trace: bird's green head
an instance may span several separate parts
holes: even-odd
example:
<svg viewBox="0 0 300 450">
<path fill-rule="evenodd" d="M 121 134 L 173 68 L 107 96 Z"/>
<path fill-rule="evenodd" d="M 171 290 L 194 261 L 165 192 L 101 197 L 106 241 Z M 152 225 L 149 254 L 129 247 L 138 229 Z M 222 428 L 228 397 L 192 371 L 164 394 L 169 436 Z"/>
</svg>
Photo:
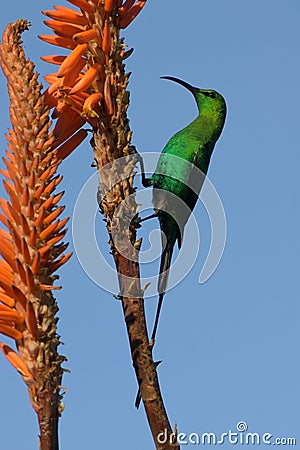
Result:
<svg viewBox="0 0 300 450">
<path fill-rule="evenodd" d="M 171 80 L 183 86 L 190 91 L 193 95 L 196 101 L 200 116 L 207 115 L 215 118 L 218 122 L 220 121 L 224 122 L 226 115 L 226 104 L 225 100 L 221 94 L 214 90 L 208 89 L 202 89 L 195 87 L 180 79 L 170 76 L 164 76 L 160 78 Z"/>
</svg>

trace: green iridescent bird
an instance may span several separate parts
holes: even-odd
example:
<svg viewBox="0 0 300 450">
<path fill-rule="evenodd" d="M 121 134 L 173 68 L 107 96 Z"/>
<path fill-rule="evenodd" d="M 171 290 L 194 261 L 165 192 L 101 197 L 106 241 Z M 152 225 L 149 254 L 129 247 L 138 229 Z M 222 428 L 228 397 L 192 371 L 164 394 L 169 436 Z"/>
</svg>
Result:
<svg viewBox="0 0 300 450">
<path fill-rule="evenodd" d="M 210 159 L 214 148 L 223 128 L 226 115 L 226 104 L 223 96 L 214 90 L 196 88 L 177 78 L 168 76 L 162 78 L 179 83 L 190 91 L 194 95 L 199 112 L 198 116 L 187 126 L 172 137 L 165 146 L 158 161 L 154 174 L 149 178 L 142 177 L 143 186 L 153 186 L 153 198 L 154 214 L 141 220 L 146 220 L 151 217 L 158 217 L 162 234 L 162 244 L 163 248 L 160 267 L 158 286 L 159 299 L 155 321 L 151 338 L 154 342 L 165 290 L 167 290 L 169 270 L 174 247 L 177 240 L 180 250 L 184 227 L 196 203 L 209 166 Z"/>
</svg>

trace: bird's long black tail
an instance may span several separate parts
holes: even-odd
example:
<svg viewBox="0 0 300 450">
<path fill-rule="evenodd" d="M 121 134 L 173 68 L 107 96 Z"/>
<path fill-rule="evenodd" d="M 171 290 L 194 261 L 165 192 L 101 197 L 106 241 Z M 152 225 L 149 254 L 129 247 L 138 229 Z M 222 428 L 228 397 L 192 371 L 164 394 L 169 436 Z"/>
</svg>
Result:
<svg viewBox="0 0 300 450">
<path fill-rule="evenodd" d="M 174 246 L 173 242 L 171 246 L 168 242 L 162 254 L 161 259 L 159 278 L 158 285 L 159 298 L 158 303 L 155 319 L 154 325 L 151 337 L 151 340 L 155 340 L 156 333 L 160 315 L 162 305 L 165 292 L 167 288 L 169 273 L 170 265 Z"/>
<path fill-rule="evenodd" d="M 159 299 L 156 313 L 154 325 L 151 337 L 151 340 L 154 341 L 155 339 L 158 324 L 165 291 L 167 288 L 169 272 L 172 255 L 173 254 L 174 242 L 170 243 L 167 243 L 161 257 L 160 270 L 158 284 Z M 139 388 L 136 398 L 135 402 L 135 406 L 138 410 L 141 400 L 141 393 Z"/>
</svg>

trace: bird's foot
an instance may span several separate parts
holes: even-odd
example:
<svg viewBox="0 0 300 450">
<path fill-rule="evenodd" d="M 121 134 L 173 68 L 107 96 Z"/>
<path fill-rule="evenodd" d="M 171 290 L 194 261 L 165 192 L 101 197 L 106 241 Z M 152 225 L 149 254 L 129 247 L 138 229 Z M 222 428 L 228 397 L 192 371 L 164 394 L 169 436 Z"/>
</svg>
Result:
<svg viewBox="0 0 300 450">
<path fill-rule="evenodd" d="M 140 409 L 139 408 L 142 398 L 140 389 L 138 389 L 138 390 L 135 401 L 135 405 L 136 409 Z M 161 360 L 154 362 L 155 368 L 157 368 L 157 366 L 163 361 Z M 150 340 L 149 346 L 151 345 L 151 341 Z M 154 346 L 154 341 L 153 344 Z"/>
<path fill-rule="evenodd" d="M 140 228 L 141 226 L 140 224 L 143 222 L 147 221 L 148 219 L 155 218 L 158 216 L 158 211 L 155 211 L 154 213 L 146 217 L 142 218 L 141 219 L 138 215 L 134 216 L 132 220 L 131 221 L 131 225 L 132 225 L 136 228 Z"/>
<path fill-rule="evenodd" d="M 135 216 L 134 216 L 130 223 L 130 225 L 131 225 L 136 229 L 141 228 L 140 222 L 143 220 L 137 215 Z"/>
<path fill-rule="evenodd" d="M 142 184 L 144 187 L 148 187 L 152 186 L 153 182 L 152 177 L 147 178 L 145 175 L 145 171 L 143 159 L 142 157 L 138 152 L 135 146 L 131 145 L 129 149 L 130 153 L 135 155 L 138 163 L 140 164 L 141 170 Z"/>
</svg>

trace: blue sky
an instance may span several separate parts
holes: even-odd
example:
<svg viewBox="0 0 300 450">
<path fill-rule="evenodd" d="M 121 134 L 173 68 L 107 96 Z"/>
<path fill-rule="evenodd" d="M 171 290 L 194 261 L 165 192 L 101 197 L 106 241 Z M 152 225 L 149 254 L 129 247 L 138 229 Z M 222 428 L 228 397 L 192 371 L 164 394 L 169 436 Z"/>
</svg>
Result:
<svg viewBox="0 0 300 450">
<path fill-rule="evenodd" d="M 209 0 L 149 0 L 142 13 L 124 33 L 127 44 L 136 48 L 127 65 L 132 74 L 130 79 L 131 103 L 129 111 L 134 143 L 142 152 L 161 151 L 168 139 L 195 116 L 196 110 L 191 95 L 179 86 L 158 78 L 162 75 L 177 76 L 197 86 L 219 90 L 227 100 L 228 112 L 225 128 L 212 157 L 209 175 L 223 202 L 228 228 L 226 247 L 220 266 L 206 284 L 198 285 L 198 278 L 210 244 L 210 227 L 204 208 L 198 203 L 195 215 L 201 234 L 201 249 L 195 265 L 187 277 L 166 295 L 157 336 L 154 358 L 164 360 L 158 370 L 163 394 L 171 423 L 177 422 L 180 431 L 186 434 L 212 432 L 220 435 L 236 428 L 237 421 L 246 421 L 249 432 L 269 433 L 276 437 L 295 437 L 300 440 L 298 428 L 299 406 L 299 253 L 299 104 L 300 100 L 299 79 L 300 6 L 298 0 L 254 0 L 250 2 Z M 64 376 L 63 384 L 68 389 L 60 429 L 61 449 L 104 448 L 108 450 L 154 448 L 143 409 L 137 412 L 134 407 L 136 385 L 120 303 L 89 280 L 75 256 L 60 273 L 64 289 L 57 295 L 60 311 L 59 331 L 65 344 L 60 351 L 69 358 L 66 367 L 72 371 Z M 37 427 L 35 414 L 30 407 L 25 386 L 3 357 L 0 361 L 1 372 L 0 385 L 1 409 L 0 414 L 1 450 L 37 449 Z M 54 53 L 50 46 L 39 41 L 35 35 L 46 32 L 39 9 L 51 9 L 53 1 L 30 1 L 10 0 L 2 10 L 1 31 L 7 23 L 23 16 L 32 22 L 31 30 L 23 36 L 27 53 L 35 62 L 42 75 L 53 70 L 38 59 L 40 55 Z M 61 167 L 67 214 L 71 216 L 80 190 L 94 170 L 90 167 L 92 152 L 86 141 Z M 4 133 L 9 125 L 5 81 L 1 75 L 1 153 L 6 148 Z M 146 300 L 149 324 L 151 328 L 156 302 L 155 298 Z M 99 215 L 101 249 L 106 248 L 107 236 Z M 185 245 L 193 245 L 193 236 L 185 234 Z M 143 228 L 142 233 L 155 227 L 155 221 Z"/>
</svg>

